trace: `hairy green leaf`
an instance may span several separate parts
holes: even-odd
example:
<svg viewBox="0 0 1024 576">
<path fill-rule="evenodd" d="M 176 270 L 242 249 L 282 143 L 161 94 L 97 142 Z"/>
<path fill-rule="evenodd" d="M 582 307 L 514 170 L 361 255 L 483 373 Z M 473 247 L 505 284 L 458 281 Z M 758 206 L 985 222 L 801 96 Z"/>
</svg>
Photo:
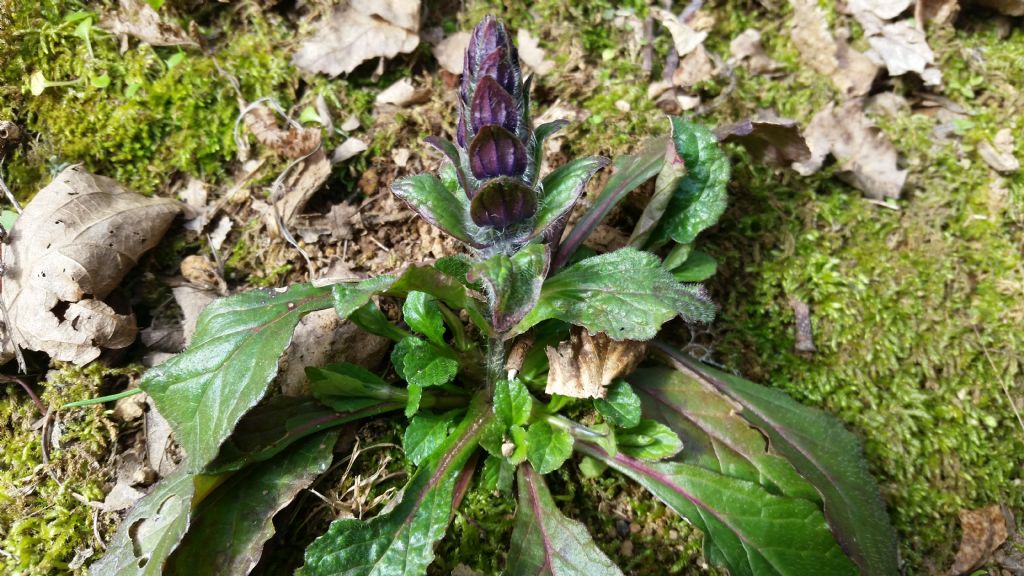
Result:
<svg viewBox="0 0 1024 576">
<path fill-rule="evenodd" d="M 299 492 L 307 487 L 330 465 L 337 432 L 331 431 L 305 439 L 279 458 L 263 462 L 234 474 L 199 504 L 194 512 L 190 528 L 170 559 L 164 573 L 170 575 L 221 574 L 246 575 L 257 564 L 262 554 L 263 545 L 275 532 L 273 520 L 275 515 L 292 501 Z"/>
<path fill-rule="evenodd" d="M 632 457 L 650 461 L 655 461 L 675 456 L 683 447 L 682 442 L 677 434 L 670 428 L 664 424 L 652 420 L 644 419 L 635 427 L 619 431 L 616 435 L 616 443 L 618 450 Z"/>
<path fill-rule="evenodd" d="M 641 400 L 626 381 L 620 379 L 613 382 L 607 389 L 606 398 L 594 398 L 594 404 L 599 413 L 608 421 L 620 428 L 631 428 L 639 425 L 641 417 Z"/>
<path fill-rule="evenodd" d="M 478 246 L 476 238 L 480 235 L 479 227 L 469 218 L 468 199 L 463 195 L 449 191 L 435 175 L 425 173 L 396 180 L 391 187 L 396 196 L 406 202 L 412 210 L 416 212 L 428 222 L 461 241 L 471 245 Z"/>
<path fill-rule="evenodd" d="M 391 385 L 376 375 L 362 367 L 348 363 L 338 363 L 321 368 L 307 367 L 306 372 L 311 394 L 321 402 L 330 407 L 341 412 L 359 412 L 378 413 L 404 404 L 407 399 L 406 391 Z"/>
<path fill-rule="evenodd" d="M 510 335 L 520 334 L 541 321 L 554 318 L 587 328 L 591 333 L 604 332 L 616 340 L 648 340 L 654 337 L 662 324 L 680 314 L 689 321 L 710 321 L 714 315 L 714 307 L 700 286 L 682 284 L 675 280 L 655 255 L 630 248 L 625 248 L 613 252 L 589 258 L 575 264 L 547 280 L 543 285 L 541 296 L 533 310 L 512 330 Z"/>
<path fill-rule="evenodd" d="M 827 517 L 843 547 L 866 575 L 890 575 L 898 572 L 896 535 L 890 522 L 876 482 L 867 468 L 860 443 L 839 421 L 822 411 L 801 405 L 783 393 L 703 365 L 666 345 L 657 342 L 658 348 L 665 352 L 676 368 L 711 385 L 743 406 L 742 415 L 767 435 L 773 448 L 786 457 L 796 468 L 820 493 L 824 500 Z"/>
<path fill-rule="evenodd" d="M 576 447 L 586 454 L 600 459 L 640 484 L 702 531 L 705 536 L 705 557 L 724 566 L 735 576 L 785 576 L 856 575 L 857 568 L 838 546 L 818 505 L 808 500 L 774 495 L 757 484 L 719 474 L 698 466 L 672 462 L 650 463 L 631 457 L 621 452 L 612 457 L 595 444 L 578 442 Z"/>
<path fill-rule="evenodd" d="M 447 437 L 449 430 L 457 414 L 456 410 L 442 415 L 427 413 L 416 414 L 410 421 L 403 436 L 403 446 L 407 458 L 415 465 L 420 465 L 436 451 L 438 447 L 442 445 Z"/>
<path fill-rule="evenodd" d="M 713 133 L 705 127 L 678 117 L 670 117 L 672 125 L 672 139 L 679 154 L 684 160 L 687 174 L 679 183 L 648 243 L 649 249 L 660 247 L 671 240 L 684 244 L 692 242 L 700 232 L 716 223 L 726 207 L 730 168 L 728 158 L 720 147 Z"/>
<path fill-rule="evenodd" d="M 672 271 L 674 277 L 681 282 L 700 282 L 706 280 L 715 274 L 717 270 L 717 261 L 709 255 L 699 250 L 694 250 L 683 264 Z"/>
<path fill-rule="evenodd" d="M 602 157 L 588 157 L 574 160 L 560 167 L 549 174 L 542 180 L 543 195 L 536 216 L 533 235 L 538 236 L 555 223 L 566 217 L 577 201 L 593 175 L 602 168 L 608 165 L 609 159 Z"/>
<path fill-rule="evenodd" d="M 334 301 L 334 307 L 340 318 L 347 318 L 352 314 L 369 303 L 372 297 L 389 289 L 395 281 L 395 277 L 385 275 L 368 279 L 355 283 L 340 283 L 332 286 L 332 294 Z"/>
<path fill-rule="evenodd" d="M 762 484 L 772 493 L 819 501 L 818 492 L 802 478 L 787 460 L 768 451 L 767 439 L 738 414 L 737 407 L 717 390 L 691 375 L 664 367 L 639 369 L 628 377 L 643 400 L 645 414 L 669 425 L 682 438 L 685 448 L 679 459 L 726 475 Z"/>
<path fill-rule="evenodd" d="M 390 296 L 407 297 L 410 292 L 415 291 L 425 292 L 434 296 L 455 310 L 466 310 L 471 320 L 479 328 L 486 333 L 490 330 L 490 324 L 484 317 L 481 300 L 456 277 L 433 266 L 408 266 L 385 292 Z"/>
<path fill-rule="evenodd" d="M 507 568 L 509 576 L 613 576 L 623 574 L 618 568 L 595 544 L 583 524 L 564 516 L 557 507 L 542 477 L 527 464 L 519 467 L 517 479 L 519 496 Z"/>
<path fill-rule="evenodd" d="M 433 546 L 443 536 L 451 515 L 456 480 L 476 448 L 480 435 L 493 415 L 485 400 L 481 396 L 474 399 L 465 418 L 440 449 L 413 475 L 395 506 L 389 511 L 368 521 L 345 519 L 335 521 L 326 532 L 306 549 L 305 564 L 297 573 L 301 576 L 330 575 L 363 575 L 367 576 L 422 575 L 434 557 Z"/>
<path fill-rule="evenodd" d="M 499 334 L 511 328 L 525 316 L 534 305 L 539 297 L 548 262 L 548 255 L 545 246 L 540 244 L 529 244 L 511 257 L 504 254 L 497 254 L 474 266 L 472 276 L 481 280 L 487 292 L 491 310 L 492 325 Z"/>
<path fill-rule="evenodd" d="M 425 336 L 432 342 L 440 346 L 446 346 L 444 339 L 445 327 L 443 317 L 435 297 L 424 292 L 414 290 L 409 292 L 403 305 L 403 317 L 411 329 Z"/>
<path fill-rule="evenodd" d="M 571 456 L 573 445 L 573 438 L 566 430 L 553 426 L 546 421 L 540 420 L 530 425 L 527 431 L 527 458 L 536 470 L 543 475 L 558 469 Z"/>
<path fill-rule="evenodd" d="M 541 167 L 544 153 L 543 141 L 570 123 L 566 120 L 555 120 L 553 121 L 544 123 L 539 125 L 534 128 L 534 133 L 535 143 L 533 148 L 534 166 Z"/>
<path fill-rule="evenodd" d="M 507 426 L 524 425 L 528 423 L 533 406 L 533 398 L 525 385 L 517 379 L 511 380 L 499 380 L 495 386 L 493 409 L 500 422 Z"/>
<path fill-rule="evenodd" d="M 400 377 L 408 383 L 408 396 L 405 416 L 409 417 L 418 411 L 424 388 L 443 385 L 453 380 L 457 373 L 459 366 L 456 360 L 445 355 L 443 351 L 419 338 L 411 337 L 403 340 L 392 350 L 392 363 Z"/>
<path fill-rule="evenodd" d="M 184 352 L 145 373 L 139 386 L 154 400 L 160 413 L 168 420 L 176 439 L 189 456 L 187 463 L 190 471 L 201 471 L 215 457 L 221 444 L 230 434 L 241 417 L 261 399 L 277 372 L 279 358 L 289 343 L 295 326 L 304 313 L 331 307 L 330 289 L 301 284 L 285 290 L 260 290 L 243 293 L 214 301 L 200 315 L 192 343 Z"/>
<path fill-rule="evenodd" d="M 103 557 L 90 566 L 90 573 L 94 576 L 158 576 L 162 574 L 165 563 L 188 529 L 193 497 L 195 493 L 194 475 L 188 472 L 189 467 L 182 463 L 173 473 L 163 479 L 131 509 L 112 538 Z"/>
</svg>

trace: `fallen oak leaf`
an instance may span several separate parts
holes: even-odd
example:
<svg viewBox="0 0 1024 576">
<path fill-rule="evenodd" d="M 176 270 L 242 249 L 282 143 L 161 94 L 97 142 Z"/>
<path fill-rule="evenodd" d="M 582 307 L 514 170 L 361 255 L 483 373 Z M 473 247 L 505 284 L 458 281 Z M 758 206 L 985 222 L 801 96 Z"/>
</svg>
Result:
<svg viewBox="0 0 1024 576">
<path fill-rule="evenodd" d="M 550 365 L 545 393 L 556 394 L 577 398 L 605 398 L 608 387 L 614 379 L 632 371 L 644 357 L 647 348 L 643 342 L 613 340 L 603 333 L 591 336 L 587 330 L 574 328 L 568 340 L 561 343 L 556 348 L 550 346 L 545 349 Z"/>
<path fill-rule="evenodd" d="M 984 508 L 972 510 L 963 509 L 959 511 L 959 515 L 962 533 L 960 548 L 949 571 L 949 576 L 956 576 L 968 573 L 974 568 L 984 563 L 1008 538 L 1008 532 L 1005 519 L 1000 506 L 994 505 Z"/>
</svg>

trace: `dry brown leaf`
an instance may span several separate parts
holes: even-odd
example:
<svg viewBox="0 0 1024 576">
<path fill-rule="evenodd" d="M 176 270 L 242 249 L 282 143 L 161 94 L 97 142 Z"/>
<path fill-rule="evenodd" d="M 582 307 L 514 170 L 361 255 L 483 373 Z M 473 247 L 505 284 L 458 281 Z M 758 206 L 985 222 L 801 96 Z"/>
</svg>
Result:
<svg viewBox="0 0 1024 576">
<path fill-rule="evenodd" d="M 416 0 L 353 0 L 335 8 L 332 14 L 320 24 L 316 32 L 302 43 L 291 61 L 299 68 L 310 73 L 323 73 L 333 76 L 350 72 L 365 61 L 379 57 L 392 58 L 398 54 L 411 52 L 419 43 L 420 2 Z"/>
<path fill-rule="evenodd" d="M 907 10 L 912 5 L 912 0 L 848 0 L 847 5 L 847 9 L 852 13 L 862 12 L 869 13 L 883 20 L 892 20 Z"/>
<path fill-rule="evenodd" d="M 297 219 L 295 229 L 299 237 L 309 244 L 317 242 L 320 236 L 329 236 L 331 242 L 334 243 L 353 238 L 353 231 L 352 224 L 358 213 L 358 208 L 351 204 L 335 204 L 327 214 L 302 214 Z"/>
<path fill-rule="evenodd" d="M 445 38 L 431 49 L 433 54 L 442 68 L 454 75 L 458 75 L 463 72 L 464 60 L 464 53 L 469 43 L 471 36 L 469 32 L 459 31 Z"/>
<path fill-rule="evenodd" d="M 332 164 L 338 164 L 347 160 L 355 156 L 368 149 L 368 145 L 361 139 L 353 137 L 349 137 L 333 150 L 331 160 Z"/>
<path fill-rule="evenodd" d="M 152 46 L 162 46 L 197 45 L 180 26 L 162 21 L 158 12 L 143 0 L 120 0 L 118 10 L 103 17 L 99 22 L 98 26 L 121 38 L 124 46 L 124 36 L 132 36 Z"/>
<path fill-rule="evenodd" d="M 935 65 L 935 56 L 928 44 L 924 32 L 915 25 L 911 19 L 882 25 L 877 33 L 868 36 L 868 41 L 872 48 L 872 52 L 877 55 L 891 76 L 899 76 L 911 72 L 918 74 L 927 86 L 941 86 L 941 72 Z"/>
<path fill-rule="evenodd" d="M 548 73 L 555 67 L 555 63 L 546 58 L 546 52 L 539 45 L 538 40 L 531 35 L 524 29 L 519 29 L 517 35 L 518 53 L 521 61 L 535 74 L 542 76 Z"/>
<path fill-rule="evenodd" d="M 715 65 L 705 48 L 701 44 L 680 61 L 678 66 L 672 76 L 672 83 L 676 86 L 682 88 L 691 88 L 698 84 L 711 78 L 715 72 Z"/>
<path fill-rule="evenodd" d="M 0 122 L 0 158 L 7 154 L 6 153 L 14 148 L 21 140 L 22 133 L 18 125 L 8 120 L 4 120 Z"/>
<path fill-rule="evenodd" d="M 317 192 L 330 176 L 331 170 L 331 163 L 327 158 L 322 147 L 296 166 L 282 184 L 280 197 L 272 198 L 283 222 L 290 225 L 305 207 L 311 197 Z M 275 232 L 278 228 L 276 222 L 272 224 L 268 222 L 269 228 Z"/>
<path fill-rule="evenodd" d="M 930 21 L 941 26 L 952 24 L 955 20 L 960 10 L 959 0 L 917 0 L 915 8 L 915 18 L 921 23 Z"/>
<path fill-rule="evenodd" d="M 1008 16 L 1024 16 L 1024 0 L 975 0 L 976 3 L 988 7 Z"/>
<path fill-rule="evenodd" d="M 782 166 L 787 166 L 795 162 L 804 162 L 810 159 L 811 152 L 795 121 L 766 114 L 760 117 L 746 120 L 716 129 L 714 134 L 722 142 L 735 142 L 747 148 L 756 159 Z"/>
<path fill-rule="evenodd" d="M 849 102 L 837 108 L 832 103 L 816 114 L 804 133 L 811 155 L 809 161 L 793 164 L 794 169 L 806 176 L 818 171 L 830 153 L 837 159 L 841 172 L 840 177 L 874 199 L 894 198 L 898 197 L 907 177 L 907 171 L 897 167 L 898 153 L 889 139 L 865 114 L 857 102 Z"/>
<path fill-rule="evenodd" d="M 761 74 L 773 72 L 780 68 L 779 63 L 770 58 L 766 53 L 761 41 L 761 33 L 754 29 L 746 29 L 730 42 L 730 52 L 731 56 L 729 63 L 734 66 L 744 62 L 751 72 L 755 74 Z"/>
<path fill-rule="evenodd" d="M 682 58 L 694 50 L 704 42 L 708 34 L 706 31 L 700 32 L 682 22 L 670 11 L 663 9 L 654 9 L 654 15 L 669 32 L 672 37 L 674 46 L 679 57 Z"/>
<path fill-rule="evenodd" d="M 592 336 L 584 329 L 574 329 L 570 335 L 570 339 L 559 344 L 557 348 L 547 346 L 546 351 L 550 367 L 545 393 L 556 394 L 577 398 L 604 398 L 607 392 L 606 387 L 616 378 L 633 370 L 644 357 L 646 346 L 643 342 L 613 340 L 603 333 Z"/>
<path fill-rule="evenodd" d="M 260 105 L 251 108 L 245 115 L 244 120 L 245 124 L 259 143 L 270 148 L 275 152 L 286 158 L 293 159 L 301 158 L 309 154 L 321 144 L 321 130 L 317 128 L 308 128 L 291 125 L 285 129 L 281 128 L 277 122 L 277 114 L 269 107 Z"/>
<path fill-rule="evenodd" d="M 50 184 L 38 192 L 11 230 L 10 243 L 3 246 L 3 262 L 9 267 L 3 281 L 3 302 L 7 307 L 17 343 L 26 348 L 45 352 L 55 359 L 83 365 L 98 357 L 102 348 L 122 348 L 131 344 L 137 332 L 134 315 L 119 313 L 103 302 L 142 255 L 158 243 L 180 209 L 180 203 L 170 199 L 148 198 L 129 191 L 112 179 L 91 175 L 79 167 L 70 167 L 61 172 Z M 4 343 L 3 358 L 10 359 L 14 352 L 9 339 Z"/>
<path fill-rule="evenodd" d="M 227 285 L 216 265 L 209 259 L 197 254 L 185 256 L 180 265 L 180 270 L 185 280 L 194 286 L 203 290 L 215 291 L 221 295 L 227 295 Z"/>
<path fill-rule="evenodd" d="M 972 510 L 962 509 L 959 513 L 962 534 L 960 548 L 949 571 L 950 576 L 956 576 L 970 572 L 974 568 L 984 563 L 1008 538 L 1008 532 L 1005 519 L 1000 506 L 994 505 L 990 507 Z"/>
<path fill-rule="evenodd" d="M 1020 170 L 1020 162 L 1015 155 L 1015 144 L 1012 131 L 1009 127 L 999 130 L 992 142 L 985 140 L 978 144 L 978 152 L 982 159 L 993 169 L 1002 174 L 1010 174 Z"/>
<path fill-rule="evenodd" d="M 375 100 L 375 105 L 392 105 L 400 107 L 407 107 L 416 104 L 422 103 L 429 100 L 431 93 L 429 89 L 417 89 L 410 78 L 402 78 L 394 83 L 378 94 Z"/>
<path fill-rule="evenodd" d="M 174 443 L 170 423 L 160 414 L 151 398 L 147 398 L 147 404 L 148 408 L 145 419 L 147 461 L 149 468 L 156 472 L 160 477 L 165 477 L 176 469 L 175 455 L 178 451 Z"/>
<path fill-rule="evenodd" d="M 843 94 L 853 97 L 867 94 L 877 74 L 877 66 L 865 55 L 851 48 L 844 39 L 834 38 L 828 27 L 825 15 L 815 0 L 790 0 L 793 10 L 792 28 L 790 35 L 803 60 L 816 71 L 830 77 L 835 85 Z"/>
</svg>

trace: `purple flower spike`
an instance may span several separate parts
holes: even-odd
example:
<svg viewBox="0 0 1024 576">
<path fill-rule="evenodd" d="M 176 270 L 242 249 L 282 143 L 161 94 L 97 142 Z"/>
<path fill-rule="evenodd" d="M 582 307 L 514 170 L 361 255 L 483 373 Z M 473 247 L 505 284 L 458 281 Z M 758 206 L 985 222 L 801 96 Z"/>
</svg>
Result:
<svg viewBox="0 0 1024 576">
<path fill-rule="evenodd" d="M 491 180 L 484 185 L 473 199 L 470 208 L 470 214 L 473 221 L 480 226 L 499 228 L 504 228 L 525 221 L 536 213 L 538 206 L 537 197 L 535 191 L 518 179 L 502 177 Z"/>
<path fill-rule="evenodd" d="M 502 49 L 498 49 L 490 54 L 480 62 L 476 77 L 478 81 L 485 77 L 493 77 L 508 93 L 514 93 L 518 80 L 516 71 L 506 55 L 506 50 Z"/>
<path fill-rule="evenodd" d="M 528 157 L 526 147 L 511 133 L 501 126 L 489 125 L 481 128 L 469 145 L 468 152 L 470 166 L 473 176 L 479 179 L 484 179 L 502 176 L 521 176 L 527 168 Z"/>
<path fill-rule="evenodd" d="M 473 131 L 479 131 L 486 125 L 498 125 L 503 127 L 511 133 L 515 133 L 518 117 L 518 112 L 512 97 L 508 92 L 499 85 L 497 81 L 490 77 L 483 77 L 477 86 L 470 112 Z"/>
</svg>

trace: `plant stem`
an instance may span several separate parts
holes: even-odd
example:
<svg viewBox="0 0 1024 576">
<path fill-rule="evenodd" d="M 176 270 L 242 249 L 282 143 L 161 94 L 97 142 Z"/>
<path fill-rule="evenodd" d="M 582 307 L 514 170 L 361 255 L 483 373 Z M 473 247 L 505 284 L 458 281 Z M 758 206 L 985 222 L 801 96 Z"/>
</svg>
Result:
<svg viewBox="0 0 1024 576">
<path fill-rule="evenodd" d="M 487 352 L 486 365 L 487 373 L 486 386 L 488 400 L 493 396 L 494 388 L 497 381 L 505 377 L 504 371 L 505 361 L 505 348 L 503 339 L 500 336 L 496 337 L 489 337 L 487 343 Z"/>
</svg>

